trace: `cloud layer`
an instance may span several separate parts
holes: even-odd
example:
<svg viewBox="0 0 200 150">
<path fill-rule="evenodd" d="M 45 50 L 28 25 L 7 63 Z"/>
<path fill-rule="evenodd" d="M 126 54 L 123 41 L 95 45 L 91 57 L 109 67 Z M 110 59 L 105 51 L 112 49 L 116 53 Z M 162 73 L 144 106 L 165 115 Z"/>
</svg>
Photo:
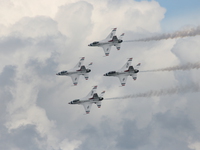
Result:
<svg viewBox="0 0 200 150">
<path fill-rule="evenodd" d="M 160 23 L 164 16 L 166 9 L 162 7 L 155 1 L 144 1 L 140 2 L 131 0 L 115 1 L 78 1 L 74 0 L 68 1 L 64 0 L 58 1 L 54 0 L 50 2 L 46 0 L 40 1 L 32 1 L 28 3 L 24 0 L 17 1 L 11 0 L 0 2 L 0 27 L 0 57 L 1 61 L 0 70 L 0 97 L 1 103 L 0 116 L 0 149 L 68 150 L 99 149 L 136 149 L 141 150 L 152 149 L 183 149 L 188 150 L 198 148 L 200 139 L 199 135 L 200 127 L 198 116 L 199 112 L 199 92 L 180 94 L 180 88 L 176 94 L 166 97 L 159 93 L 156 97 L 143 97 L 139 99 L 129 96 L 130 100 L 116 101 L 103 101 L 101 110 L 92 105 L 91 115 L 84 115 L 84 110 L 82 106 L 69 106 L 68 101 L 86 96 L 94 85 L 98 85 L 97 92 L 106 91 L 105 97 L 120 97 L 134 93 L 141 93 L 152 90 L 167 89 L 171 87 L 187 87 L 192 84 L 199 84 L 199 70 L 190 70 L 181 72 L 139 73 L 137 81 L 128 78 L 126 87 L 119 87 L 119 82 L 117 78 L 109 78 L 103 77 L 103 73 L 121 68 L 129 57 L 133 57 L 133 65 L 142 62 L 141 70 L 149 70 L 149 68 L 161 68 L 178 64 L 193 64 L 199 61 L 199 36 L 173 40 L 131 43 L 123 43 L 120 52 L 113 47 L 109 57 L 103 57 L 103 50 L 99 48 L 93 48 L 86 46 L 91 42 L 104 39 L 110 32 L 112 28 L 117 27 L 117 35 L 125 32 L 125 40 L 151 33 L 161 32 Z M 55 75 L 58 71 L 71 69 L 83 55 L 85 59 L 85 64 L 94 63 L 89 80 L 80 79 L 78 86 L 73 87 L 70 77 L 59 77 Z"/>
</svg>

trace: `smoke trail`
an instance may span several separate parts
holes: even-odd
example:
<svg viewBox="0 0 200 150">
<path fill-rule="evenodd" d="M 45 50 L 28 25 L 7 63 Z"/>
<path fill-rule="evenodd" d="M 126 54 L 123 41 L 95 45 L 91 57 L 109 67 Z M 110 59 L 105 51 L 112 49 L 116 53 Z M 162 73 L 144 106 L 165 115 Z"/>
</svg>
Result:
<svg viewBox="0 0 200 150">
<path fill-rule="evenodd" d="M 182 65 L 178 65 L 170 67 L 163 68 L 151 70 L 141 71 L 142 72 L 151 72 L 166 71 L 170 71 L 183 70 L 184 72 L 184 70 L 199 69 L 200 67 L 200 62 L 195 62 L 197 63 L 189 63 Z"/>
<path fill-rule="evenodd" d="M 183 30 L 181 31 L 177 31 L 173 33 L 163 34 L 160 35 L 147 38 L 140 39 L 136 40 L 129 40 L 123 42 L 137 42 L 141 41 L 145 42 L 150 41 L 154 41 L 166 39 L 182 38 L 184 37 L 193 36 L 200 35 L 200 26 L 196 26 L 198 27 Z"/>
<path fill-rule="evenodd" d="M 198 92 L 200 91 L 200 88 L 198 84 L 194 84 L 190 85 L 184 86 L 179 86 L 167 89 L 156 90 L 152 90 L 147 92 L 134 94 L 128 95 L 121 97 L 106 98 L 105 100 L 122 99 L 136 98 L 147 97 L 156 97 L 161 96 L 172 95 L 181 93 L 185 93 Z"/>
</svg>

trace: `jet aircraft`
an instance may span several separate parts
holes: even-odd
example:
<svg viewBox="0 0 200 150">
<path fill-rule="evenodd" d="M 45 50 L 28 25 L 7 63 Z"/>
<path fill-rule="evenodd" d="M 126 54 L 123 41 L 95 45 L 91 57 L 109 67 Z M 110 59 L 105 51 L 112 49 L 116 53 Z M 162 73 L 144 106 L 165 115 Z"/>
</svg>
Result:
<svg viewBox="0 0 200 150">
<path fill-rule="evenodd" d="M 83 65 L 82 64 L 85 58 L 86 57 L 82 57 L 78 63 L 73 69 L 66 71 L 62 71 L 56 74 L 56 75 L 63 76 L 70 76 L 72 79 L 74 85 L 76 86 L 78 84 L 79 76 L 82 75 L 84 76 L 87 81 L 89 77 L 89 72 L 91 72 L 91 68 L 92 62 L 88 65 L 88 68 L 87 68 Z"/>
<path fill-rule="evenodd" d="M 105 92 L 104 90 L 100 95 L 99 97 L 98 94 L 96 92 L 97 86 L 94 86 L 93 88 L 86 97 L 80 99 L 76 99 L 68 103 L 69 104 L 76 104 L 83 105 L 87 115 L 88 114 L 89 114 L 91 107 L 93 103 L 97 105 L 98 108 L 102 107 L 101 106 L 101 101 L 103 100 L 103 96 Z"/>
<path fill-rule="evenodd" d="M 89 46 L 93 47 L 95 46 L 102 47 L 104 50 L 106 56 L 108 56 L 110 52 L 111 46 L 116 46 L 117 50 L 120 50 L 121 44 L 123 41 L 122 39 L 124 35 L 124 34 L 123 32 L 119 38 L 116 37 L 118 36 L 115 36 L 115 33 L 117 28 L 114 28 L 110 34 L 106 37 L 107 38 L 101 41 L 96 41 L 88 45 Z"/>
<path fill-rule="evenodd" d="M 132 58 L 129 58 L 126 64 L 118 71 L 111 71 L 109 72 L 104 74 L 104 76 L 113 76 L 118 77 L 120 81 L 122 86 L 125 86 L 127 78 L 127 76 L 132 76 L 132 77 L 135 81 L 137 78 L 137 73 L 139 72 L 138 68 L 139 70 L 140 63 L 135 66 L 135 68 L 132 66 L 130 66 L 132 61 Z"/>
</svg>

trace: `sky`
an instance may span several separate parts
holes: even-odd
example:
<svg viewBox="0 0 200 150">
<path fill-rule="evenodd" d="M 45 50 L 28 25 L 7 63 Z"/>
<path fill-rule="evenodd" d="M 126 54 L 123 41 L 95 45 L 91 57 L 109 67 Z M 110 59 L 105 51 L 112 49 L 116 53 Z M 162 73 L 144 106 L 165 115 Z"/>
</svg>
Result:
<svg viewBox="0 0 200 150">
<path fill-rule="evenodd" d="M 161 22 L 162 31 L 167 32 L 174 31 L 180 28 L 181 27 L 188 25 L 199 25 L 200 20 L 198 15 L 200 12 L 199 5 L 200 7 L 200 1 L 196 0 L 190 0 L 192 1 L 186 0 L 181 0 L 181 2 L 178 0 L 156 0 L 162 7 L 166 8 L 165 18 L 163 18 L 163 20 Z M 142 1 L 140 0 L 139 0 L 137 1 Z M 152 0 L 148 0 L 150 1 Z"/>
<path fill-rule="evenodd" d="M 192 63 L 199 63 L 200 53 L 199 35 L 179 38 L 142 42 L 123 42 L 119 51 L 113 46 L 109 56 L 105 58 L 102 48 L 86 46 L 91 42 L 104 39 L 111 32 L 112 28 L 117 28 L 116 35 L 125 33 L 124 40 L 134 40 L 162 34 L 171 33 L 182 30 L 188 31 L 200 25 L 198 4 L 200 4 L 197 0 L 166 1 L 162 0 L 153 1 L 119 0 L 50 0 L 29 0 L 29 3 L 25 0 L 0 0 L 0 123 L 0 149 L 13 150 L 90 150 L 161 150 L 175 150 L 179 149 L 186 150 L 200 150 L 200 124 L 199 117 L 200 111 L 199 88 L 195 89 L 200 83 L 199 68 L 195 69 L 178 70 L 151 72 L 139 72 L 136 82 L 129 76 L 125 87 L 121 87 L 118 78 L 112 77 L 104 77 L 103 74 L 109 71 L 120 69 L 129 58 L 133 57 L 132 66 L 141 63 L 140 71 L 170 67 Z M 121 99 L 103 100 L 100 109 L 94 104 L 89 115 L 85 115 L 84 108 L 80 105 L 74 106 L 67 104 L 72 100 L 85 97 L 96 84 L 98 93 L 106 91 L 104 98 L 121 97 Z M 59 71 L 68 70 L 74 67 L 81 57 L 85 57 L 84 65 L 93 62 L 92 70 L 88 81 L 80 77 L 78 85 L 74 87 L 70 77 L 55 76 Z M 142 94 L 147 96 L 133 96 Z"/>
</svg>

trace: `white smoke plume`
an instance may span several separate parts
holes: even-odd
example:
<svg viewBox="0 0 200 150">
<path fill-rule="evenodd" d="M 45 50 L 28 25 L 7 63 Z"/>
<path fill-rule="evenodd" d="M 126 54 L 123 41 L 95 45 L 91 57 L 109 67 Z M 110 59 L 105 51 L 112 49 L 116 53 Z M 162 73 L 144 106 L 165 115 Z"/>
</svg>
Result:
<svg viewBox="0 0 200 150">
<path fill-rule="evenodd" d="M 163 68 L 151 70 L 141 71 L 142 72 L 151 72 L 166 71 L 172 71 L 181 70 L 186 71 L 184 70 L 199 69 L 200 67 L 200 62 L 195 62 L 197 63 L 189 63 L 181 65 L 178 65 L 170 67 Z"/>
<path fill-rule="evenodd" d="M 190 28 L 180 31 L 177 31 L 173 33 L 167 33 L 151 37 L 147 38 L 140 39 L 136 40 L 128 40 L 123 42 L 142 42 L 155 41 L 159 40 L 168 39 L 180 38 L 192 36 L 200 35 L 200 26 L 196 26 L 198 27 Z"/>
<path fill-rule="evenodd" d="M 200 86 L 197 84 L 190 84 L 192 85 L 180 86 L 174 87 L 167 89 L 156 90 L 152 90 L 147 92 L 141 93 L 132 94 L 120 97 L 106 98 L 104 99 L 106 100 L 123 99 L 135 98 L 148 97 L 146 98 L 151 97 L 156 97 L 170 95 L 178 94 L 182 93 L 186 93 L 199 92 L 200 90 Z"/>
</svg>

